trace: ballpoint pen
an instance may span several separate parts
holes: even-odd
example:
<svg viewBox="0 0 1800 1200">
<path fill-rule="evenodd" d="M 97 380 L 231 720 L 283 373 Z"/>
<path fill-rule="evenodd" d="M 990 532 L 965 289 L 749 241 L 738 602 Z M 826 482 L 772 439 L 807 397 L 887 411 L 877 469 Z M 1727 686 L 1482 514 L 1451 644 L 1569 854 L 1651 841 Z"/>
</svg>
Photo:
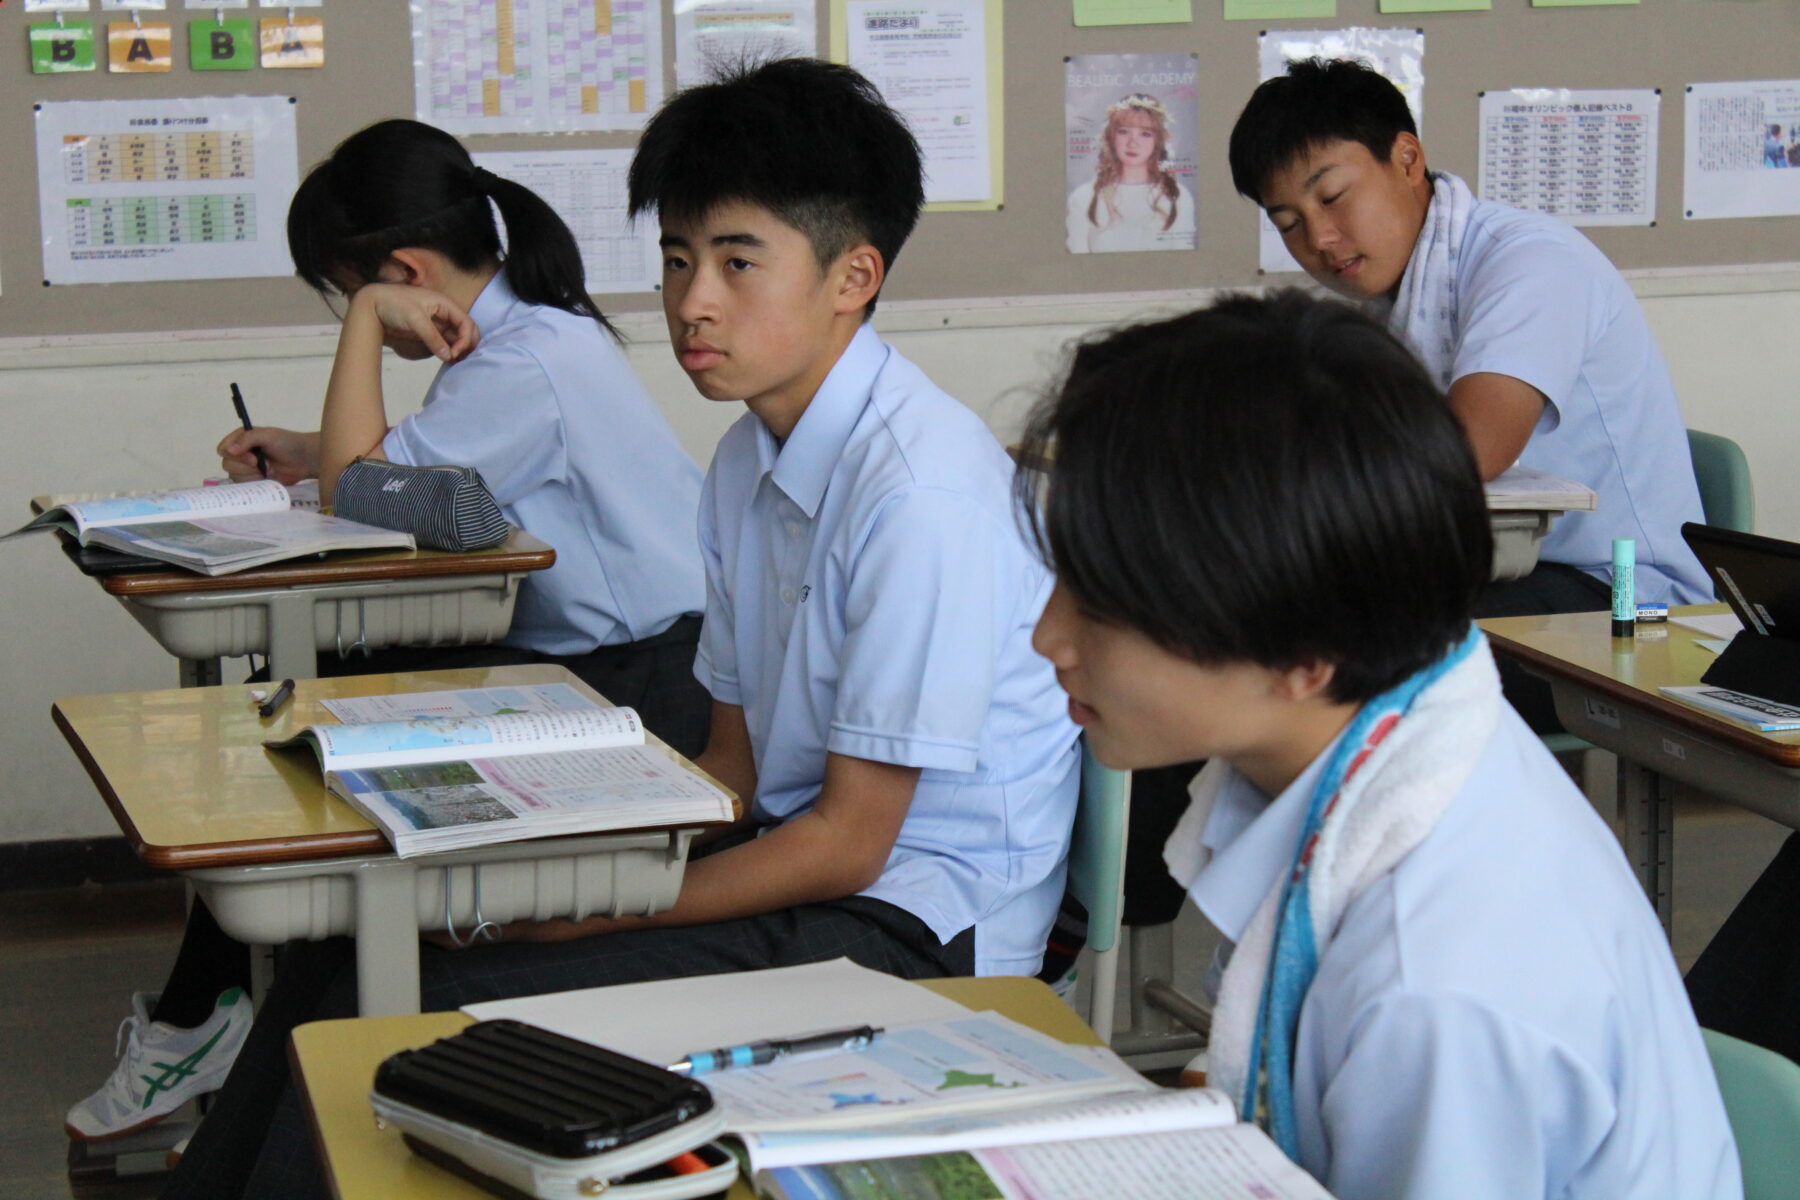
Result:
<svg viewBox="0 0 1800 1200">
<path fill-rule="evenodd" d="M 783 1057 L 823 1051 L 855 1051 L 865 1048 L 884 1031 L 880 1028 L 865 1025 L 788 1038 L 764 1040 L 689 1054 L 677 1062 L 670 1064 L 668 1069 L 678 1073 L 696 1075 L 725 1069 L 763 1065 Z"/>
<path fill-rule="evenodd" d="M 272 716 L 292 697 L 295 686 L 295 680 L 290 678 L 282 681 L 278 688 L 259 706 L 258 712 L 261 717 L 268 718 Z"/>
<path fill-rule="evenodd" d="M 234 381 L 229 385 L 234 407 L 245 431 L 253 430 L 253 426 L 238 384 Z M 265 479 L 270 477 L 265 453 L 261 447 L 254 447 L 253 451 L 260 474 Z"/>
</svg>

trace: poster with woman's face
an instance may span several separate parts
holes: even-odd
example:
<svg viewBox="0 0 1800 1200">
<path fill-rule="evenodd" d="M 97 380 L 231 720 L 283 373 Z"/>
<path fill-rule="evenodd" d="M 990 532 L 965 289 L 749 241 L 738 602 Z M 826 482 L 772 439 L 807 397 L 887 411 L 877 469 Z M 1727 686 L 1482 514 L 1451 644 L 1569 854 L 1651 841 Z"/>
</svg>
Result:
<svg viewBox="0 0 1800 1200">
<path fill-rule="evenodd" d="M 1190 54 L 1078 55 L 1065 60 L 1066 160 L 1066 245 L 1071 254 L 1195 249 L 1197 232 L 1194 179 L 1197 150 L 1197 56 Z"/>
</svg>

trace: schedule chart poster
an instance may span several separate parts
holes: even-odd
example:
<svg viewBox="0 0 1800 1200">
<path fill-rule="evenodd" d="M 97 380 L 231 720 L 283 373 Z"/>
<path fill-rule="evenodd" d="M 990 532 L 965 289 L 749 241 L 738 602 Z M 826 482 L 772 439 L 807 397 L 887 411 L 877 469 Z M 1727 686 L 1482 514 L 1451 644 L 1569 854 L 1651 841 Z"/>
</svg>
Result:
<svg viewBox="0 0 1800 1200">
<path fill-rule="evenodd" d="M 1483 93 L 1480 100 L 1479 194 L 1482 199 L 1557 217 L 1576 226 L 1649 225 L 1655 221 L 1655 169 L 1660 96 L 1655 90 L 1580 90 L 1525 88 Z"/>
<path fill-rule="evenodd" d="M 51 102 L 36 105 L 36 137 L 44 279 L 49 284 L 99 283 L 289 275 L 293 268 L 286 244 L 285 213 L 297 184 L 296 106 L 288 97 L 240 97 Z"/>
<path fill-rule="evenodd" d="M 594 293 L 648 292 L 657 289 L 661 275 L 661 256 L 658 244 L 659 226 L 654 214 L 647 214 L 634 225 L 627 216 L 627 171 L 634 151 L 628 149 L 575 149 L 556 151 L 491 152 L 472 155 L 477 164 L 529 188 L 543 198 L 571 228 L 581 253 L 587 291 Z"/>
<path fill-rule="evenodd" d="M 416 117 L 457 134 L 641 129 L 663 99 L 663 0 L 413 0 L 411 4 Z"/>
<path fill-rule="evenodd" d="M 1800 215 L 1800 80 L 1694 83 L 1687 88 L 1684 151 L 1684 214 L 1690 219 Z"/>
</svg>

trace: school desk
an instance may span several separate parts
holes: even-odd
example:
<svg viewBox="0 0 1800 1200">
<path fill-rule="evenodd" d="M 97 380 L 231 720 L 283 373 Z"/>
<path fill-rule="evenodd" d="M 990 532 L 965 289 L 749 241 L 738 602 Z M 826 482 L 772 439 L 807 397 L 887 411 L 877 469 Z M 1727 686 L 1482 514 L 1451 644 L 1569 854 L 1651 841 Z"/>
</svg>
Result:
<svg viewBox="0 0 1800 1200">
<path fill-rule="evenodd" d="M 219 577 L 173 568 L 95 576 L 104 592 L 115 597 L 162 647 L 178 659 L 181 687 L 220 684 L 220 657 L 266 654 L 272 679 L 314 677 L 317 653 L 351 654 L 361 647 L 478 645 L 495 641 L 508 631 L 520 583 L 529 572 L 554 565 L 555 550 L 517 528 L 504 543 L 482 550 L 458 553 L 427 550 L 342 553 L 284 561 Z M 34 514 L 47 507 L 47 496 L 32 500 Z"/>
<path fill-rule="evenodd" d="M 420 1159 L 405 1147 L 397 1130 L 376 1128 L 368 1097 L 376 1066 L 391 1053 L 428 1044 L 465 1027 L 471 1019 L 457 1011 L 404 1016 L 325 1021 L 300 1026 L 293 1033 L 289 1052 L 302 1098 L 312 1123 L 314 1139 L 338 1200 L 493 1200 L 493 1195 Z M 921 985 L 974 1010 L 991 1009 L 1069 1044 L 1096 1045 L 1101 1041 L 1042 981 L 1017 977 L 924 980 Z M 730 1191 L 731 1200 L 751 1200 L 753 1192 L 741 1178 Z"/>
<path fill-rule="evenodd" d="M 418 931 L 453 924 L 465 935 L 477 922 L 654 913 L 673 904 L 696 827 L 647 829 L 522 841 L 400 860 L 375 828 L 323 786 L 316 760 L 299 752 L 269 753 L 261 742 L 290 736 L 309 724 L 334 722 L 322 699 L 488 686 L 568 683 L 603 705 L 606 701 L 562 666 L 532 665 L 300 680 L 293 699 L 271 718 L 262 720 L 241 685 L 68 698 L 53 704 L 52 715 L 143 862 L 185 875 L 230 936 L 256 945 L 355 934 L 360 1012 L 370 1014 L 418 1011 Z"/>
<path fill-rule="evenodd" d="M 1675 623 L 1640 627 L 1636 638 L 1611 638 L 1609 612 L 1490 619 L 1479 622 L 1497 652 L 1508 655 L 1550 684 L 1558 717 L 1569 732 L 1615 754 L 1619 759 L 1618 792 L 1625 822 L 1627 853 L 1666 930 L 1671 926 L 1673 851 L 1671 798 L 1662 781 L 1668 778 L 1800 830 L 1800 732 L 1762 734 L 1667 698 L 1658 687 L 1693 685 L 1717 657 L 1695 643 L 1703 633 Z M 1727 612 L 1722 604 L 1673 609 L 1673 614 Z"/>
</svg>

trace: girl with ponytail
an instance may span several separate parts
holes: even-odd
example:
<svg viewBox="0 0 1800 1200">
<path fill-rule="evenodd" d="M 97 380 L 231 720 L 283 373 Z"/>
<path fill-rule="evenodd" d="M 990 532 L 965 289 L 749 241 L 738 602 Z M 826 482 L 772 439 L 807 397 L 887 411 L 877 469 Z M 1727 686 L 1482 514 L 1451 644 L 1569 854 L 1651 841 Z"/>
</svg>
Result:
<svg viewBox="0 0 1800 1200">
<path fill-rule="evenodd" d="M 690 754 L 704 741 L 710 705 L 691 673 L 705 586 L 694 529 L 701 474 L 633 373 L 608 323 L 586 292 L 576 239 L 551 207 L 529 189 L 477 166 L 454 136 L 412 120 L 387 120 L 352 135 L 304 178 L 289 208 L 287 237 L 298 276 L 343 312 L 343 325 L 317 433 L 267 428 L 234 431 L 218 445 L 225 467 L 234 479 L 256 477 L 255 449 L 263 450 L 272 476 L 286 483 L 316 475 L 328 503 L 341 470 L 359 456 L 417 465 L 452 464 L 478 468 L 510 521 L 557 549 L 556 566 L 526 577 L 504 645 L 468 653 L 473 662 L 557 660 L 618 703 L 638 706 L 650 729 Z M 418 411 L 389 426 L 382 386 L 382 347 L 412 360 L 435 356 L 443 362 Z M 360 672 L 457 665 L 455 651 L 393 651 L 347 666 Z"/>
</svg>

